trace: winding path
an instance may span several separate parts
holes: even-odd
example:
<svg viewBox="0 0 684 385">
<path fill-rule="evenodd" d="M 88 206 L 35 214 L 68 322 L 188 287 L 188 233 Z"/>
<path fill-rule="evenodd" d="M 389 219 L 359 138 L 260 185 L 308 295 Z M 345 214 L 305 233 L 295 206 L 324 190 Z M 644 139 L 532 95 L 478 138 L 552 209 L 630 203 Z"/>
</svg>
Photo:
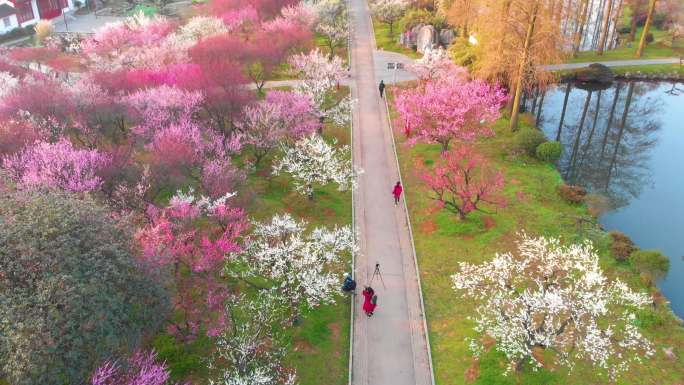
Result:
<svg viewBox="0 0 684 385">
<path fill-rule="evenodd" d="M 393 150 L 393 140 L 383 100 L 379 98 L 375 70 L 373 33 L 365 0 L 350 0 L 350 10 L 352 15 L 353 33 L 350 46 L 351 51 L 352 95 L 357 100 L 353 118 L 353 148 L 355 165 L 364 170 L 355 197 L 355 213 L 361 251 L 355 262 L 355 274 L 359 292 L 354 301 L 353 340 L 351 385 L 429 385 L 433 383 L 419 284 L 409 228 L 403 205 L 395 206 L 391 194 L 392 187 L 399 178 L 396 156 Z M 373 285 L 379 298 L 376 314 L 370 319 L 361 310 L 363 298 L 359 293 L 371 280 L 376 263 L 379 263 L 384 285 L 376 278 Z"/>
</svg>

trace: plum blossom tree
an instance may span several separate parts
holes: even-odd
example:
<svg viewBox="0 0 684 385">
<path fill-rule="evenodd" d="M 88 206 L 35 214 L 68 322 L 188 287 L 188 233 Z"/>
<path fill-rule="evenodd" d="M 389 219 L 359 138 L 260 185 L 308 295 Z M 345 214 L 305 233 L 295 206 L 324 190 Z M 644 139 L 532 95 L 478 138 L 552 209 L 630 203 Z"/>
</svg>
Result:
<svg viewBox="0 0 684 385">
<path fill-rule="evenodd" d="M 217 198 L 223 196 L 231 191 L 235 191 L 238 184 L 246 178 L 245 173 L 230 162 L 229 158 L 218 158 L 205 161 L 202 167 L 201 185 L 211 198 Z"/>
<path fill-rule="evenodd" d="M 399 91 L 394 102 L 399 114 L 400 124 L 405 124 L 405 132 L 411 144 L 419 140 L 429 143 L 440 143 L 443 152 L 447 151 L 450 142 L 455 139 L 467 141 L 494 134 L 486 124 L 498 119 L 500 106 L 508 99 L 504 90 L 497 86 L 493 86 L 479 80 L 466 80 L 455 78 L 441 78 L 437 80 L 425 82 L 413 88 Z"/>
<path fill-rule="evenodd" d="M 335 295 L 339 289 L 339 278 L 336 270 L 340 265 L 342 253 L 354 253 L 355 247 L 353 233 L 350 227 L 328 229 L 319 227 L 307 232 L 308 224 L 304 221 L 297 221 L 288 214 L 276 215 L 268 223 L 255 223 L 252 232 L 246 241 L 244 249 L 239 258 L 243 260 L 248 267 L 248 275 L 254 275 L 268 278 L 274 282 L 274 287 L 282 294 L 292 310 L 292 319 L 296 319 L 302 306 L 312 308 L 322 304 L 333 303 Z"/>
<path fill-rule="evenodd" d="M 149 134 L 149 130 L 190 121 L 191 121 L 194 114 L 198 111 L 203 99 L 203 95 L 201 91 L 190 91 L 165 85 L 159 87 L 142 89 L 129 95 L 125 98 L 125 104 L 132 109 L 131 113 L 140 123 L 137 127 L 132 130 L 138 134 Z"/>
<path fill-rule="evenodd" d="M 324 139 L 317 135 L 310 135 L 298 141 L 291 147 L 284 147 L 284 156 L 273 164 L 273 174 L 288 173 L 293 177 L 295 190 L 312 200 L 314 200 L 314 184 L 327 184 L 331 182 L 337 183 L 341 192 L 350 187 L 354 187 L 357 171 L 355 171 L 348 156 L 349 148 L 345 146 L 339 149 L 326 143 Z"/>
<path fill-rule="evenodd" d="M 115 361 L 108 360 L 95 370 L 90 380 L 90 385 L 171 385 L 170 377 L 170 373 L 165 362 L 157 363 L 157 354 L 153 351 L 136 351 L 131 356 L 126 359 L 124 364 L 120 364 Z"/>
<path fill-rule="evenodd" d="M 282 362 L 286 354 L 285 344 L 283 340 L 283 328 L 284 308 L 282 295 L 272 290 L 263 290 L 250 297 L 243 295 L 236 296 L 226 305 L 226 313 L 230 314 L 233 324 L 231 330 L 226 330 L 217 336 L 215 353 L 209 363 L 210 368 L 220 370 L 220 374 L 216 380 L 210 380 L 209 385 L 296 385 L 296 375 L 294 371 L 284 367 Z"/>
<path fill-rule="evenodd" d="M 285 7 L 281 9 L 281 13 L 282 17 L 288 20 L 299 24 L 309 29 L 313 27 L 317 20 L 316 9 L 311 5 L 304 2 L 300 2 L 297 4 Z"/>
<path fill-rule="evenodd" d="M 237 124 L 242 136 L 242 142 L 253 147 L 257 166 L 268 152 L 286 140 L 296 141 L 304 136 L 312 133 L 321 125 L 314 113 L 313 104 L 308 96 L 286 91 L 272 91 L 267 94 L 265 99 L 253 105 L 245 107 L 242 118 Z"/>
<path fill-rule="evenodd" d="M 430 171 L 423 171 L 420 177 L 435 194 L 433 198 L 439 205 L 457 213 L 461 220 L 465 219 L 468 213 L 477 210 L 479 205 L 486 203 L 498 206 L 504 206 L 504 199 L 497 195 L 503 189 L 504 181 L 502 173 L 494 170 L 489 167 L 484 157 L 477 153 L 469 146 L 463 145 L 441 154 L 441 158 Z"/>
<path fill-rule="evenodd" d="M 44 187 L 61 189 L 74 192 L 85 192 L 97 189 L 102 183 L 102 179 L 96 173 L 109 162 L 109 157 L 94 150 L 76 150 L 68 140 L 63 139 L 56 143 L 51 143 L 40 141 L 35 143 L 16 154 L 8 156 L 2 159 L 2 166 L 18 184 L 25 188 L 35 188 Z"/>
<path fill-rule="evenodd" d="M 317 23 L 314 30 L 325 38 L 326 44 L 330 51 L 329 55 L 332 57 L 336 48 L 344 44 L 348 40 L 350 25 L 346 2 L 343 0 L 322 0 L 315 3 L 315 7 L 317 16 Z"/>
<path fill-rule="evenodd" d="M 391 35 L 393 32 L 393 24 L 402 17 L 408 5 L 407 0 L 375 0 L 371 2 L 371 11 L 375 17 L 376 17 L 381 21 L 389 25 Z"/>
<path fill-rule="evenodd" d="M 217 336 L 227 325 L 224 303 L 229 295 L 228 286 L 221 282 L 219 274 L 228 255 L 241 251 L 238 240 L 246 225 L 243 210 L 230 207 L 227 202 L 234 194 L 228 194 L 215 200 L 202 196 L 198 197 L 194 196 L 194 190 L 190 189 L 188 193 L 178 192 L 170 201 L 169 206 L 161 210 L 154 207 L 148 209 L 149 224 L 138 231 L 137 237 L 142 249 L 141 262 L 149 272 L 169 276 L 174 295 L 172 300 L 178 316 L 172 320 L 169 331 L 184 341 L 193 340 L 201 331 L 210 336 Z"/>
<path fill-rule="evenodd" d="M 427 49 L 422 58 L 408 65 L 407 69 L 418 77 L 418 79 L 425 81 L 451 77 L 463 79 L 467 76 L 466 69 L 456 66 L 445 50 L 441 48 L 435 49 Z"/>
<path fill-rule="evenodd" d="M 648 295 L 634 292 L 620 280 L 608 281 L 599 264 L 599 257 L 589 242 L 563 246 L 558 239 L 541 237 L 537 238 L 522 234 L 516 251 L 496 255 L 493 260 L 477 265 L 461 262 L 457 273 L 452 276 L 453 288 L 467 298 L 477 301 L 476 331 L 494 338 L 497 342 L 496 349 L 505 354 L 510 362 L 507 370 L 520 369 L 528 361 L 535 369 L 543 366 L 532 350 L 543 349 L 552 353 L 557 362 L 572 369 L 577 360 L 586 360 L 613 379 L 630 365 L 654 354 L 651 343 L 642 335 L 635 323 L 635 310 L 651 302 Z M 476 356 L 483 348 L 477 341 L 470 341 Z"/>
<path fill-rule="evenodd" d="M 339 125 L 345 125 L 349 123 L 352 101 L 348 96 L 338 101 L 334 92 L 342 81 L 348 77 L 348 72 L 340 58 L 336 56 L 329 58 L 322 54 L 317 48 L 306 54 L 293 55 L 290 59 L 290 64 L 294 72 L 302 81 L 295 88 L 295 92 L 309 96 L 313 102 L 320 122 L 329 121 Z"/>
<path fill-rule="evenodd" d="M 0 99 L 9 93 L 18 86 L 19 80 L 8 72 L 0 71 Z"/>
</svg>

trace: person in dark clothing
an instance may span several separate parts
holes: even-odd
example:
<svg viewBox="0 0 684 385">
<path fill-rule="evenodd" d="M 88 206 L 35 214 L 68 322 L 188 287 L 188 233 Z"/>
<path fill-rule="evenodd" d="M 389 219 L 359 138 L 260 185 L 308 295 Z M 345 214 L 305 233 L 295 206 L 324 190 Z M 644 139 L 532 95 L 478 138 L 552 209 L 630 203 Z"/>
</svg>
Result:
<svg viewBox="0 0 684 385">
<path fill-rule="evenodd" d="M 342 286 L 342 291 L 346 293 L 352 293 L 354 292 L 356 287 L 356 283 L 353 279 L 349 273 L 345 273 L 345 279 Z"/>
<path fill-rule="evenodd" d="M 381 80 L 379 84 L 379 90 L 381 98 L 385 97 L 384 96 L 385 85 L 384 80 Z"/>
</svg>

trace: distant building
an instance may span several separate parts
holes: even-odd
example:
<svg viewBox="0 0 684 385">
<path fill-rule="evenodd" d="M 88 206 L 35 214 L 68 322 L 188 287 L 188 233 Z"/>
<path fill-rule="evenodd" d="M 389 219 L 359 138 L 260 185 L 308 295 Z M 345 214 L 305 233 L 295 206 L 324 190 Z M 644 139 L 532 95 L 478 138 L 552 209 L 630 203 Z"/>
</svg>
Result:
<svg viewBox="0 0 684 385">
<path fill-rule="evenodd" d="M 74 0 L 0 0 L 0 34 L 6 33 L 16 28 L 29 26 L 35 24 L 41 19 L 52 19 L 62 15 L 62 13 L 75 8 Z"/>
</svg>

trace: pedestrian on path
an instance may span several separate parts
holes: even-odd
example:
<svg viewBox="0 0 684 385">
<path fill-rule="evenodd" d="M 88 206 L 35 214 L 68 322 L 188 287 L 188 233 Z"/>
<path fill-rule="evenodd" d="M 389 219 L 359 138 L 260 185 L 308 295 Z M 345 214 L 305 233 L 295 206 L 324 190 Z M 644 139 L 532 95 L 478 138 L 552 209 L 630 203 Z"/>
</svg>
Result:
<svg viewBox="0 0 684 385">
<path fill-rule="evenodd" d="M 381 98 L 385 97 L 384 96 L 385 85 L 384 80 L 381 80 L 379 84 L 379 90 Z"/>
<path fill-rule="evenodd" d="M 367 316 L 370 317 L 373 315 L 374 311 L 377 306 L 377 296 L 371 286 L 367 286 L 362 293 L 364 297 L 363 309 Z"/>
<path fill-rule="evenodd" d="M 400 181 L 397 181 L 396 184 L 393 189 L 392 193 L 394 197 L 395 205 L 395 206 L 398 205 L 402 191 L 403 191 L 402 185 L 401 185 Z"/>
</svg>

